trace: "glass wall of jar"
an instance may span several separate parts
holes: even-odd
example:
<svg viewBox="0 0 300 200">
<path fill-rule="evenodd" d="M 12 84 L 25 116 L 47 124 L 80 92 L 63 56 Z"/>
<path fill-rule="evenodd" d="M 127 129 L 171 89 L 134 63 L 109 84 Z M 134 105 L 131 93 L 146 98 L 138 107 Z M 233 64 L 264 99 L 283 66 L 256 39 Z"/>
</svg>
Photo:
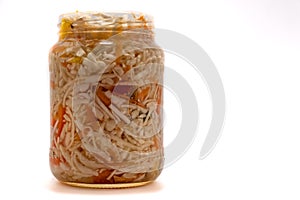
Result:
<svg viewBox="0 0 300 200">
<path fill-rule="evenodd" d="M 162 49 L 156 45 L 154 39 L 152 17 L 138 13 L 120 13 L 77 12 L 61 15 L 59 21 L 59 40 L 51 49 L 49 54 L 51 119 L 50 165 L 53 175 L 60 181 L 70 185 L 86 187 L 107 188 L 133 187 L 146 184 L 156 179 L 161 172 L 163 166 L 162 119 L 162 108 L 164 56 Z"/>
</svg>

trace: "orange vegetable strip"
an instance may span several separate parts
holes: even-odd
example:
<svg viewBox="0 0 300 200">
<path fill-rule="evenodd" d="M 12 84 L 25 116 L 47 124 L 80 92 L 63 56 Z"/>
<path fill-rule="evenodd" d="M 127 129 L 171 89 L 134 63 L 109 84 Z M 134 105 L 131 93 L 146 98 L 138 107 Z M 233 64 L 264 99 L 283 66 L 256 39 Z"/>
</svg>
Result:
<svg viewBox="0 0 300 200">
<path fill-rule="evenodd" d="M 53 165 L 59 165 L 61 161 L 59 158 L 55 158 L 51 157 L 50 159 L 50 163 Z"/>
<path fill-rule="evenodd" d="M 149 86 L 145 88 L 139 91 L 138 91 L 136 99 L 138 101 L 143 102 L 148 94 L 150 90 L 150 87 Z"/>
<path fill-rule="evenodd" d="M 107 106 L 109 106 L 111 103 L 110 99 L 106 96 L 102 90 L 102 89 L 100 86 L 96 93 L 100 100 Z"/>
</svg>

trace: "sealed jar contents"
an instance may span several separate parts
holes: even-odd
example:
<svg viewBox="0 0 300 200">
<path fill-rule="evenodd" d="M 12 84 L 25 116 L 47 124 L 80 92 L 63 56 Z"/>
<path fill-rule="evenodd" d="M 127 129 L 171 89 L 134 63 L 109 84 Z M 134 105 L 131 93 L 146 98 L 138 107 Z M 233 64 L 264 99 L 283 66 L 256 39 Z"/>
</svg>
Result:
<svg viewBox="0 0 300 200">
<path fill-rule="evenodd" d="M 71 185 L 87 187 L 110 188 L 129 187 L 143 185 L 156 179 L 160 173 L 163 165 L 162 120 L 162 87 L 164 63 L 164 55 L 162 49 L 156 45 L 154 39 L 152 18 L 139 13 L 119 13 L 78 12 L 61 15 L 59 21 L 59 40 L 50 51 L 49 58 L 51 105 L 51 128 L 50 163 L 51 171 L 58 180 Z"/>
</svg>

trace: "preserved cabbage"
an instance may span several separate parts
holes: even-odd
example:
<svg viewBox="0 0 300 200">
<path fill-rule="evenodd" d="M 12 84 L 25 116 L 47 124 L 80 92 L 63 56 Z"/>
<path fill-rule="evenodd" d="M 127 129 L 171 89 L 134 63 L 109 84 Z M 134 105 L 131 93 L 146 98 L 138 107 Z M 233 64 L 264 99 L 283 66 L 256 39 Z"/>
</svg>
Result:
<svg viewBox="0 0 300 200">
<path fill-rule="evenodd" d="M 49 55 L 49 63 L 51 87 L 51 131 L 50 164 L 52 172 L 57 179 L 65 183 L 108 184 L 140 183 L 152 181 L 160 174 L 163 164 L 162 123 L 162 96 L 163 66 L 164 58 L 163 51 L 154 43 L 151 19 L 141 14 L 117 13 L 77 13 L 61 15 L 60 22 L 60 39 L 52 48 Z"/>
</svg>

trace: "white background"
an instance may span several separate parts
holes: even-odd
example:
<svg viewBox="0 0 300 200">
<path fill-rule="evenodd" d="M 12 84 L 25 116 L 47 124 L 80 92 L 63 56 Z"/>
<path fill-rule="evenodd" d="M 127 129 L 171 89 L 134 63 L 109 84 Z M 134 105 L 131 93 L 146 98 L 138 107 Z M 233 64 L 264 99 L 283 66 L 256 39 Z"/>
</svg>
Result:
<svg viewBox="0 0 300 200">
<path fill-rule="evenodd" d="M 64 1 L 60 0 L 42 1 L 32 1 L 0 0 L 0 108 L 1 130 L 0 199 L 25 199 L 29 198 L 50 199 L 142 199 L 176 199 L 300 199 L 300 167 L 300 69 L 300 0 L 245 0 L 175 1 L 171 0 L 151 1 L 130 0 L 84 1 Z M 200 118 L 199 131 L 193 144 L 180 160 L 164 170 L 162 174 L 154 184 L 140 188 L 119 190 L 94 190 L 69 187 L 57 183 L 48 168 L 49 128 L 48 49 L 57 41 L 57 29 L 56 25 L 59 13 L 72 12 L 77 9 L 83 11 L 87 10 L 116 11 L 124 10 L 143 11 L 154 16 L 156 27 L 168 29 L 182 33 L 198 43 L 209 55 L 217 67 L 224 84 L 227 102 L 226 120 L 222 136 L 213 152 L 204 160 L 198 159 L 202 143 L 209 126 L 211 107 L 210 99 L 202 79 L 185 73 L 185 78 L 198 86 L 194 86 L 199 104 Z M 175 97 L 169 93 L 166 97 L 166 126 L 165 130 L 166 145 L 171 141 L 179 127 L 171 125 L 180 122 L 180 108 Z M 180 67 L 171 56 L 165 61 L 180 72 Z M 178 114 L 168 114 L 173 108 Z"/>
</svg>

